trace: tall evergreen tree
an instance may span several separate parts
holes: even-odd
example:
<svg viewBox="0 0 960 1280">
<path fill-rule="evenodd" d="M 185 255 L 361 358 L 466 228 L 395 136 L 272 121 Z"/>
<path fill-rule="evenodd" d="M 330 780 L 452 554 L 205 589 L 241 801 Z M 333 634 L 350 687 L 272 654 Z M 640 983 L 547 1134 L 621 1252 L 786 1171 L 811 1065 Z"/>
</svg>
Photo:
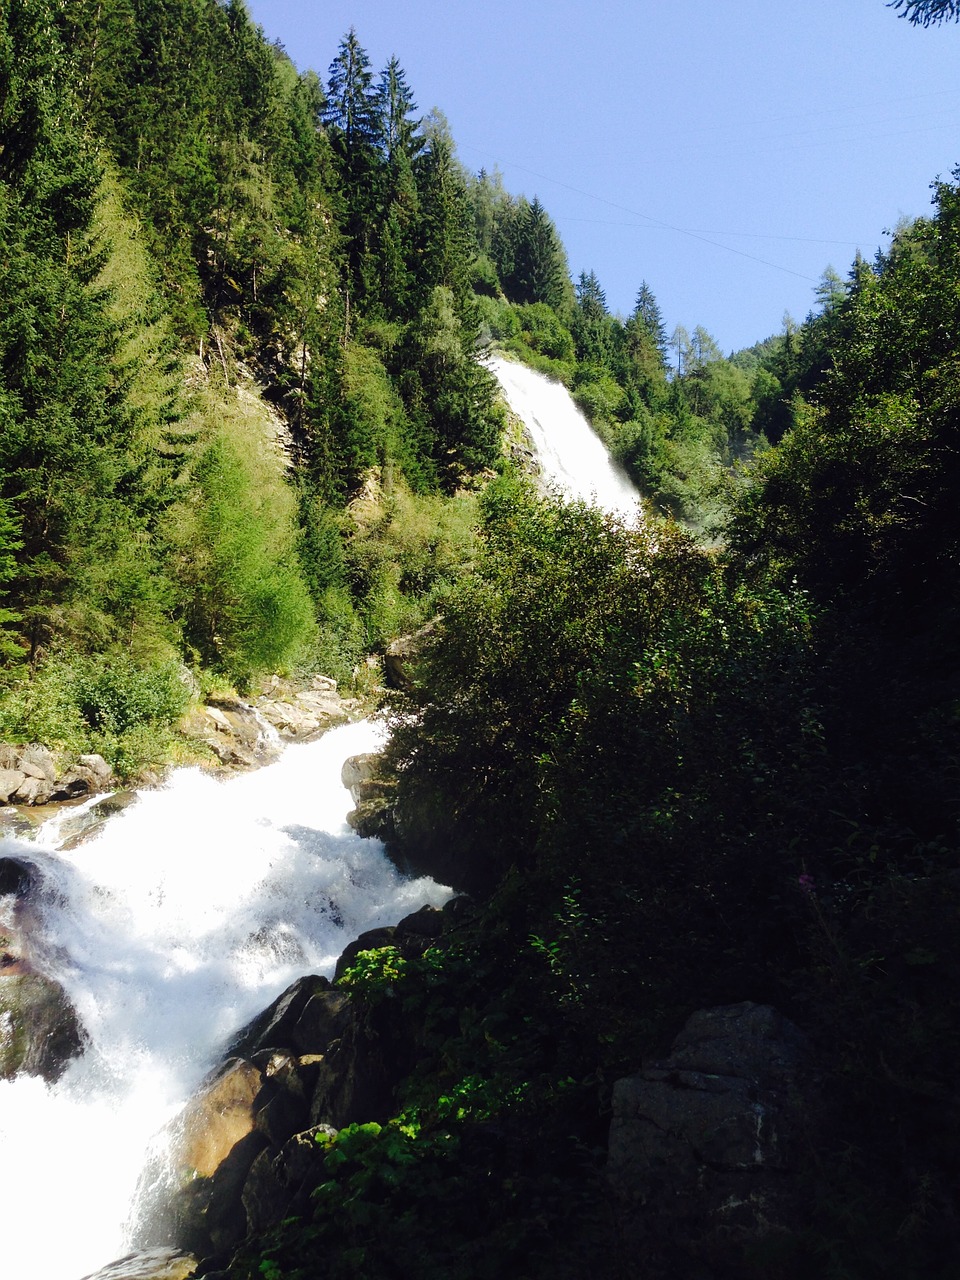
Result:
<svg viewBox="0 0 960 1280">
<path fill-rule="evenodd" d="M 558 311 L 564 306 L 568 284 L 568 272 L 565 253 L 554 225 L 538 199 L 534 198 L 532 203 L 521 202 L 515 230 L 514 265 L 510 281 L 510 297 L 520 303 L 546 303 Z"/>
<path fill-rule="evenodd" d="M 576 288 L 577 303 L 571 327 L 577 351 L 577 357 L 582 363 L 604 366 L 609 363 L 612 353 L 612 337 L 610 319 L 607 309 L 605 294 L 595 272 L 581 272 Z"/>
<path fill-rule="evenodd" d="M 667 357 L 667 335 L 661 311 L 654 295 L 645 279 L 641 284 L 637 294 L 632 318 L 642 323 L 660 354 L 665 365 Z"/>
<path fill-rule="evenodd" d="M 417 107 L 403 70 L 394 55 L 381 73 L 376 96 L 380 120 L 380 133 L 381 141 L 387 160 L 392 161 L 402 154 L 410 161 L 422 147 L 424 141 L 416 135 L 420 122 L 411 118 Z"/>
<path fill-rule="evenodd" d="M 436 286 L 441 285 L 451 290 L 459 310 L 465 305 L 470 289 L 470 268 L 475 252 L 475 246 L 463 172 L 454 155 L 452 143 L 444 127 L 434 131 L 415 168 L 420 201 L 421 219 L 418 274 L 421 296 L 427 300 Z"/>
<path fill-rule="evenodd" d="M 342 154 L 351 159 L 364 149 L 375 147 L 383 137 L 383 128 L 368 55 L 359 42 L 355 29 L 351 28 L 339 46 L 336 57 L 330 65 L 323 119 Z"/>
</svg>

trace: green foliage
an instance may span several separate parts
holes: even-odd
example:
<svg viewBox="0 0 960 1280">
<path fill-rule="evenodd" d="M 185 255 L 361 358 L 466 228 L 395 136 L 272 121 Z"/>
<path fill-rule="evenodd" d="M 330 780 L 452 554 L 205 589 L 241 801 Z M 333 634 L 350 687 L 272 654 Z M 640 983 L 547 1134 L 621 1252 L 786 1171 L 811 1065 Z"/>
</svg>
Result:
<svg viewBox="0 0 960 1280">
<path fill-rule="evenodd" d="M 339 984 L 358 996 L 366 1003 L 374 1006 L 383 1000 L 395 998 L 398 994 L 398 987 L 403 981 L 407 962 L 396 947 L 389 946 L 373 950 L 361 951 L 339 979 Z"/>
<path fill-rule="evenodd" d="M 365 650 L 384 647 L 390 639 L 420 627 L 442 603 L 469 562 L 473 549 L 473 528 L 477 500 L 466 494 L 449 499 L 439 497 L 417 498 L 396 484 L 389 496 L 379 496 L 369 503 L 359 502 L 353 506 L 354 526 L 344 546 L 346 573 L 364 630 Z"/>
<path fill-rule="evenodd" d="M 218 404 L 212 397 L 206 404 L 206 413 L 221 413 L 221 427 L 192 468 L 193 503 L 179 512 L 175 541 L 190 552 L 181 559 L 179 574 L 186 637 L 205 664 L 219 667 L 242 685 L 261 673 L 290 667 L 307 651 L 315 636 L 314 611 L 297 555 L 294 496 L 285 483 L 277 459 L 270 456 L 263 433 L 270 427 L 255 406 Z"/>
<path fill-rule="evenodd" d="M 103 755 L 121 778 L 133 778 L 143 767 L 164 762 L 172 743 L 172 729 L 190 702 L 190 690 L 182 666 L 172 657 L 146 666 L 133 660 L 128 653 L 116 652 L 95 658 L 69 653 L 48 658 L 27 680 L 10 684 L 0 695 L 0 737 L 13 742 L 40 742 L 70 753 L 94 751 Z"/>
<path fill-rule="evenodd" d="M 16 564 L 15 553 L 23 546 L 18 537 L 18 525 L 7 503 L 0 501 L 0 602 L 5 595 L 4 584 L 16 575 Z M 0 605 L 0 660 L 12 659 L 19 655 L 20 650 L 6 629 L 20 621 L 19 614 Z"/>
</svg>

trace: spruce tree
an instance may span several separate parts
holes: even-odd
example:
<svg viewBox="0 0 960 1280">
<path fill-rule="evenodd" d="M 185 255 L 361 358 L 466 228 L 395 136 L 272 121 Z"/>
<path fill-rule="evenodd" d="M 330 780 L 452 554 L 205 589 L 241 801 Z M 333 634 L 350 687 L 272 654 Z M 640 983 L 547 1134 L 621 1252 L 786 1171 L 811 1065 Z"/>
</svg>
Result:
<svg viewBox="0 0 960 1280">
<path fill-rule="evenodd" d="M 417 107 L 404 73 L 396 57 L 392 57 L 381 74 L 377 89 L 376 99 L 379 116 L 379 132 L 382 146 L 387 159 L 391 162 L 401 154 L 411 161 L 423 146 L 423 139 L 417 136 L 419 121 L 410 118 Z"/>
</svg>

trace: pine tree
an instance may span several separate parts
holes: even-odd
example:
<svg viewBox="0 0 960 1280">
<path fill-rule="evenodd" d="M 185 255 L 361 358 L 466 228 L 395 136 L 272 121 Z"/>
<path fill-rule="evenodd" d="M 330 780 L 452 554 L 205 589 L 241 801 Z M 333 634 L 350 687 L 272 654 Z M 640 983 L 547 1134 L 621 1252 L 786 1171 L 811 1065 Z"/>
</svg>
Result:
<svg viewBox="0 0 960 1280">
<path fill-rule="evenodd" d="M 580 274 L 576 288 L 577 303 L 571 326 L 578 358 L 582 363 L 603 367 L 608 365 L 611 358 L 613 345 L 610 319 L 607 309 L 605 294 L 595 273 L 591 271 Z"/>
<path fill-rule="evenodd" d="M 638 291 L 632 318 L 641 322 L 658 350 L 665 366 L 667 358 L 667 336 L 662 314 L 652 291 L 644 279 Z"/>
<path fill-rule="evenodd" d="M 515 230 L 514 251 L 514 266 L 510 281 L 510 297 L 521 304 L 543 302 L 558 310 L 563 309 L 569 284 L 566 256 L 555 227 L 538 199 L 534 198 L 532 203 L 521 202 Z"/>
</svg>

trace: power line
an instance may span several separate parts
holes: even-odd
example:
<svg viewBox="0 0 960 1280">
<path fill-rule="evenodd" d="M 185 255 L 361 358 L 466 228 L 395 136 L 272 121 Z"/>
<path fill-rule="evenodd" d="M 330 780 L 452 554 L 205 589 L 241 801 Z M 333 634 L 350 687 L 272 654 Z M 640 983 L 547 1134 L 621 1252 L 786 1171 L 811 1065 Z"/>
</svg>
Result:
<svg viewBox="0 0 960 1280">
<path fill-rule="evenodd" d="M 766 233 L 733 231 L 711 228 L 704 229 L 692 228 L 693 233 L 708 235 L 734 236 L 747 238 L 766 239 L 799 243 L 830 245 L 852 248 L 858 247 L 860 242 L 834 239 L 788 236 Z M 614 226 L 629 228 L 646 229 L 633 222 L 628 222 L 586 218 L 574 215 L 560 214 L 550 214 L 558 222 L 573 221 L 595 225 Z"/>
<path fill-rule="evenodd" d="M 816 278 L 709 238 L 701 233 L 665 222 L 650 215 L 623 205 L 535 171 L 510 161 L 498 161 L 488 151 L 469 144 L 458 144 L 480 154 L 535 177 L 638 218 L 642 218 L 653 226 L 680 234 L 749 260 L 815 284 Z"/>
</svg>

